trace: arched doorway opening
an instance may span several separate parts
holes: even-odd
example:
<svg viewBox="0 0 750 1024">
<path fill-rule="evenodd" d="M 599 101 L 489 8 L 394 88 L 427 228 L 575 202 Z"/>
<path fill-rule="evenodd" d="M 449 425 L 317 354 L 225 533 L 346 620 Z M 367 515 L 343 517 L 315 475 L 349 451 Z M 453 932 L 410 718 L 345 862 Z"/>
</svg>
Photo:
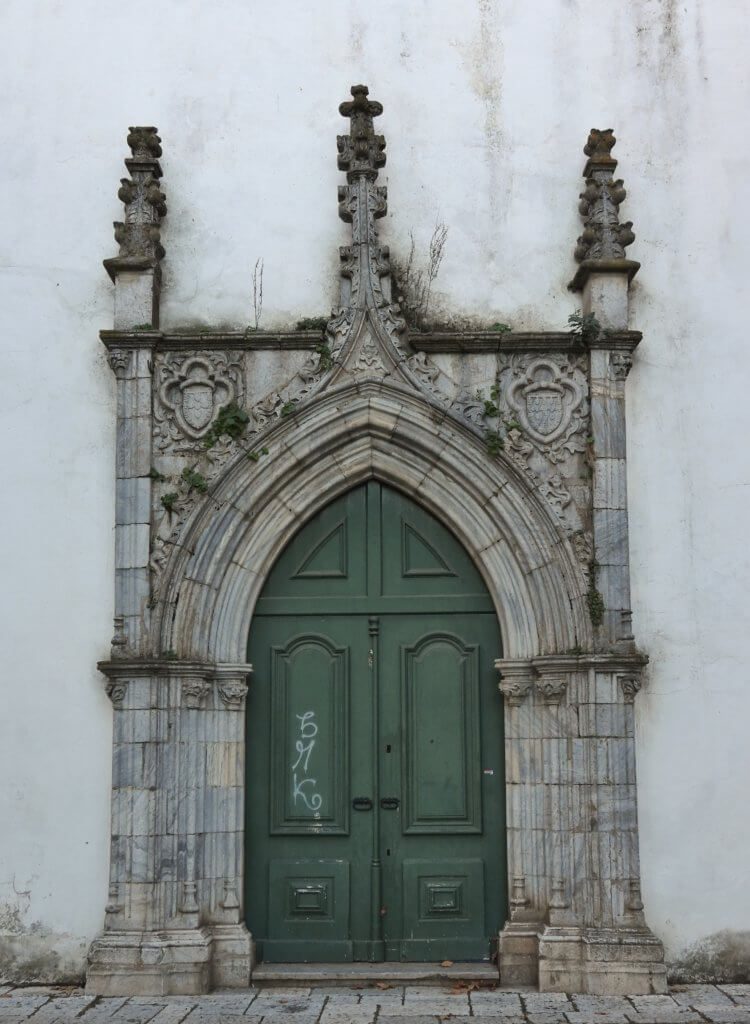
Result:
<svg viewBox="0 0 750 1024">
<path fill-rule="evenodd" d="M 399 492 L 371 480 L 351 490 L 317 513 L 291 540 L 273 567 L 256 606 L 247 651 L 255 672 L 247 701 L 245 909 L 259 959 L 269 961 L 488 960 L 507 913 L 503 709 L 493 662 L 502 652 L 497 617 L 483 579 L 460 542 L 432 515 Z"/>
</svg>

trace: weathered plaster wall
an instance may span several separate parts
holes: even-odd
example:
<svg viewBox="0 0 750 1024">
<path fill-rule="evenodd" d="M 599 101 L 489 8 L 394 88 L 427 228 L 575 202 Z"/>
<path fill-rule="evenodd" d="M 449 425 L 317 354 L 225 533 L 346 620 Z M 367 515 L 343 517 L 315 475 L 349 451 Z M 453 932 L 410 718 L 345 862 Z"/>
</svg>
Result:
<svg viewBox="0 0 750 1024">
<path fill-rule="evenodd" d="M 750 164 L 743 118 L 750 98 L 744 62 L 744 4 L 645 0 L 593 7 L 571 0 L 405 4 L 392 0 L 373 5 L 332 0 L 326 4 L 217 2 L 113 3 L 6 0 L 2 41 L 2 136 L 7 207 L 0 234 L 3 338 L 0 401 L 5 447 L 2 609 L 5 636 L 0 756 L 0 976 L 67 977 L 81 968 L 86 944 L 101 926 L 106 890 L 111 710 L 94 667 L 111 637 L 114 387 L 96 332 L 111 323 L 111 288 L 99 260 L 116 252 L 111 230 L 128 124 L 157 124 L 162 135 L 169 213 L 161 235 L 166 248 L 162 325 L 247 324 L 253 320 L 251 274 L 257 257 L 264 259 L 263 327 L 327 313 L 337 294 L 338 246 L 347 236 L 336 215 L 335 134 L 344 128 L 336 108 L 354 81 L 366 81 L 386 111 L 378 124 L 388 141 L 389 216 L 382 224 L 382 239 L 403 257 L 413 229 L 418 254 L 425 252 L 436 219 L 450 228 L 445 260 L 437 284 L 436 307 L 442 316 L 507 322 L 518 328 L 563 328 L 577 301 L 564 287 L 572 275 L 583 145 L 589 128 L 613 125 L 637 240 L 629 254 L 644 265 L 634 284 L 634 325 L 646 334 L 629 381 L 631 528 L 636 636 L 652 657 L 649 687 L 637 698 L 644 899 L 649 920 L 675 961 L 692 945 L 691 971 L 748 959 L 750 819 L 744 812 L 750 760 L 745 736 L 750 702 L 745 652 L 750 566 L 744 535 L 748 481 L 745 331 L 747 228 L 738 196 Z"/>
</svg>

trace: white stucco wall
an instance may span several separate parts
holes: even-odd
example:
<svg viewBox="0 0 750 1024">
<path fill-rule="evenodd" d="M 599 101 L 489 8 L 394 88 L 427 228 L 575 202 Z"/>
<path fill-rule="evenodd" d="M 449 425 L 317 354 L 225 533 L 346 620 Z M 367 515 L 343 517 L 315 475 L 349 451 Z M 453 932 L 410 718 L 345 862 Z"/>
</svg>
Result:
<svg viewBox="0 0 750 1024">
<path fill-rule="evenodd" d="M 588 129 L 613 126 L 637 240 L 629 254 L 644 265 L 633 286 L 634 325 L 646 335 L 628 384 L 635 635 L 652 658 L 649 687 L 638 698 L 639 783 L 644 895 L 648 919 L 673 958 L 715 933 L 750 931 L 748 752 L 748 522 L 747 221 L 743 192 L 750 164 L 745 118 L 750 98 L 745 50 L 747 6 L 738 0 L 649 0 L 593 5 L 574 0 L 379 1 L 216 1 L 5 0 L 0 47 L 4 216 L 0 222 L 2 313 L 3 524 L 2 585 L 3 658 L 0 762 L 0 949 L 18 977 L 58 977 L 81 970 L 86 945 L 101 926 L 106 895 L 111 715 L 94 663 L 108 653 L 112 614 L 114 387 L 96 332 L 111 324 L 112 290 L 100 260 L 117 252 L 110 223 L 122 214 L 116 195 L 129 124 L 157 124 L 162 134 L 169 213 L 161 236 L 167 249 L 162 325 L 251 322 L 252 268 L 258 256 L 265 261 L 263 327 L 290 325 L 302 316 L 325 314 L 337 297 L 338 248 L 348 234 L 337 218 L 335 134 L 345 127 L 336 110 L 353 82 L 365 81 L 386 110 L 378 125 L 387 138 L 390 213 L 380 232 L 397 255 L 407 249 L 409 230 L 424 251 L 437 218 L 450 228 L 436 296 L 444 313 L 528 328 L 563 328 L 578 301 L 566 290 L 579 223 L 576 205 Z"/>
</svg>

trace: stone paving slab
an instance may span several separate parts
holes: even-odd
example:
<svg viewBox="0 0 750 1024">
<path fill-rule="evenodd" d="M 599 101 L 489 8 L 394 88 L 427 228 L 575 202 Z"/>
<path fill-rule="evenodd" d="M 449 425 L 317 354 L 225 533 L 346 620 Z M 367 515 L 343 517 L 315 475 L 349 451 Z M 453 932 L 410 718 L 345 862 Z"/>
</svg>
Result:
<svg viewBox="0 0 750 1024">
<path fill-rule="evenodd" d="M 89 997 L 80 989 L 46 987 L 20 988 L 0 985 L 0 1024 L 170 1024 L 443 1024 L 450 1021 L 460 1024 L 476 1019 L 477 1024 L 750 1024 L 750 985 L 677 985 L 668 995 L 623 997 L 554 993 L 448 984 L 444 986 L 405 985 L 344 985 L 332 987 L 263 987 L 221 992 L 199 997 L 174 996 L 118 998 Z"/>
</svg>

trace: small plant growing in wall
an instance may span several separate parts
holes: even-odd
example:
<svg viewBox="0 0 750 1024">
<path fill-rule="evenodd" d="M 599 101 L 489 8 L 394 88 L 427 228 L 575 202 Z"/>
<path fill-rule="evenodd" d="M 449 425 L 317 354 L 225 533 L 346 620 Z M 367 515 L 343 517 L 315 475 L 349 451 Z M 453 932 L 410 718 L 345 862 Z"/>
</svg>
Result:
<svg viewBox="0 0 750 1024">
<path fill-rule="evenodd" d="M 433 284 L 439 272 L 444 257 L 449 227 L 439 220 L 435 226 L 430 241 L 425 265 L 421 268 L 416 253 L 416 245 L 413 233 L 410 230 L 410 251 L 405 264 L 400 265 L 397 260 L 392 259 L 393 275 L 396 297 L 407 325 L 419 330 L 426 330 Z"/>
<path fill-rule="evenodd" d="M 298 399 L 292 399 L 288 401 L 281 407 L 280 414 L 282 417 L 286 417 L 294 413 L 296 406 L 298 402 Z"/>
<path fill-rule="evenodd" d="M 492 324 L 490 330 L 499 333 L 504 333 L 511 332 L 512 330 L 511 326 L 505 323 L 496 322 Z"/>
<path fill-rule="evenodd" d="M 202 494 L 208 492 L 208 483 L 204 476 L 192 467 L 186 467 L 182 472 L 181 476 L 183 481 L 187 484 L 188 490 L 194 490 Z"/>
<path fill-rule="evenodd" d="M 586 595 L 586 601 L 592 625 L 596 628 L 600 626 L 603 622 L 605 606 L 603 598 L 597 587 L 597 579 L 599 568 L 598 562 L 594 559 L 589 563 L 589 580 L 588 589 Z"/>
<path fill-rule="evenodd" d="M 161 504 L 170 516 L 174 512 L 175 506 L 180 496 L 175 492 L 171 492 L 162 496 L 160 500 Z"/>
<path fill-rule="evenodd" d="M 602 328 L 594 313 L 582 314 L 580 308 L 568 317 L 569 333 L 579 339 L 584 346 L 587 346 L 598 339 L 602 332 Z"/>
<path fill-rule="evenodd" d="M 247 452 L 247 458 L 254 462 L 258 462 L 261 456 L 265 456 L 269 454 L 269 451 L 267 447 L 264 447 L 259 450 L 256 450 Z"/>
<path fill-rule="evenodd" d="M 319 370 L 323 372 L 328 372 L 333 366 L 333 359 L 331 350 L 327 343 L 324 342 L 317 346 L 315 350 L 319 357 Z"/>
<path fill-rule="evenodd" d="M 300 331 L 313 330 L 319 330 L 324 331 L 329 319 L 323 316 L 317 317 L 305 317 L 296 322 L 296 330 Z"/>
<path fill-rule="evenodd" d="M 485 443 L 488 454 L 494 458 L 505 448 L 504 440 L 500 433 L 495 429 L 488 428 L 485 432 Z"/>
<path fill-rule="evenodd" d="M 258 331 L 262 316 L 263 296 L 263 272 L 264 264 L 262 258 L 258 258 L 255 263 L 252 276 L 254 325 L 251 330 Z"/>
<path fill-rule="evenodd" d="M 222 436 L 227 436 L 233 440 L 237 440 L 244 432 L 249 422 L 249 416 L 235 401 L 221 408 L 209 430 L 204 437 L 203 444 L 206 449 L 212 448 Z"/>
</svg>

